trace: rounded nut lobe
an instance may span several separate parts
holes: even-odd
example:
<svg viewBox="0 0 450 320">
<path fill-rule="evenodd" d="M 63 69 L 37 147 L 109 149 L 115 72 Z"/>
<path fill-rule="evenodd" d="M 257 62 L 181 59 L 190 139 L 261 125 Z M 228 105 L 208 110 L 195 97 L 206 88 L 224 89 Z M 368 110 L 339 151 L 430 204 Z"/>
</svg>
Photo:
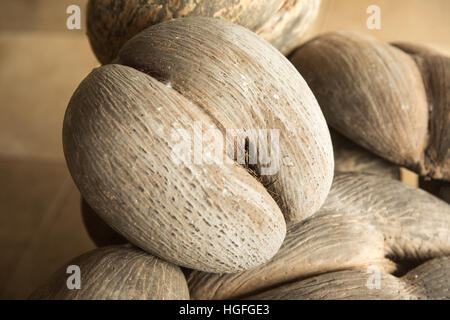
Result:
<svg viewBox="0 0 450 320">
<path fill-rule="evenodd" d="M 439 257 L 426 262 L 399 278 L 383 272 L 373 267 L 365 270 L 347 270 L 329 273 L 287 284 L 250 297 L 249 299 L 263 300 L 268 299 L 300 300 L 307 299 L 332 300 L 340 299 L 349 300 L 400 300 L 423 300 L 428 299 L 435 300 L 439 299 L 446 300 L 450 299 L 450 257 Z"/>
<path fill-rule="evenodd" d="M 369 37 L 355 33 L 342 31 L 322 35 L 306 43 L 293 53 L 291 60 L 306 80 L 317 98 L 329 125 L 348 138 L 380 156 L 393 162 L 419 170 L 423 159 L 423 151 L 427 143 L 428 113 L 427 99 L 421 75 L 414 61 L 410 56 L 398 49 Z"/>
<path fill-rule="evenodd" d="M 395 180 L 364 173 L 337 173 L 327 200 L 321 209 L 311 217 L 301 222 L 288 225 L 286 238 L 278 253 L 268 262 L 256 268 L 233 274 L 213 274 L 194 271 L 187 277 L 192 299 L 227 299 L 246 298 L 253 295 L 297 280 L 346 269 L 366 269 L 370 266 L 376 266 L 381 272 L 403 274 L 413 266 L 430 259 L 450 254 L 450 205 L 419 189 L 411 187 Z"/>
<path fill-rule="evenodd" d="M 441 179 L 450 181 L 450 57 L 442 55 L 428 48 L 416 45 L 405 43 L 396 43 L 394 45 L 410 55 L 416 63 L 421 73 L 424 82 L 428 100 L 428 107 L 430 115 L 429 129 L 429 141 L 424 153 L 424 160 L 420 167 L 421 174 L 430 176 L 436 179 Z"/>
<path fill-rule="evenodd" d="M 319 209 L 325 200 L 332 183 L 334 165 L 332 145 L 328 128 L 317 101 L 305 81 L 295 68 L 279 51 L 247 29 L 221 20 L 206 18 L 185 18 L 164 22 L 148 28 L 125 44 L 119 53 L 117 62 L 142 71 L 166 83 L 203 110 L 226 132 L 242 129 L 259 133 L 269 130 L 271 135 L 266 144 L 258 143 L 256 137 L 249 136 L 249 150 L 256 150 L 255 167 L 264 184 L 274 196 L 288 221 L 299 221 L 310 216 Z"/>
<path fill-rule="evenodd" d="M 335 167 L 335 172 L 358 172 L 369 173 L 397 180 L 400 180 L 400 167 L 377 156 L 354 143 L 333 130 L 330 130 L 333 143 Z"/>
<path fill-rule="evenodd" d="M 359 300 L 414 300 L 418 298 L 410 293 L 409 294 L 407 284 L 401 281 L 392 275 L 381 272 L 379 275 L 380 288 L 375 287 L 377 282 L 374 282 L 374 286 L 370 287 L 371 283 L 368 281 L 372 274 L 364 270 L 343 270 L 324 274 L 287 284 L 255 295 L 248 298 L 258 300 Z"/>
<path fill-rule="evenodd" d="M 255 32 L 271 43 L 281 51 L 286 53 L 298 46 L 304 33 L 311 25 L 317 16 L 320 4 L 320 0 L 229 0 L 175 0 L 89 0 L 87 9 L 87 32 L 92 48 L 101 63 L 110 63 L 116 56 L 121 47 L 131 38 L 148 27 L 171 19 L 200 16 L 220 19 L 241 25 Z"/>
<path fill-rule="evenodd" d="M 96 249 L 80 256 L 69 262 L 56 272 L 46 284 L 36 290 L 28 299 L 41 300 L 189 300 L 189 293 L 184 275 L 180 268 L 174 265 L 157 258 L 129 245 L 111 246 Z M 79 267 L 73 270 L 71 274 L 67 272 L 69 266 Z M 68 283 L 72 285 L 79 285 L 78 289 L 69 288 Z M 78 284 L 75 278 L 80 277 Z"/>
<path fill-rule="evenodd" d="M 120 65 L 107 65 L 93 71 L 80 85 L 72 97 L 65 115 L 63 134 L 64 151 L 69 170 L 83 197 L 102 219 L 132 243 L 143 249 L 177 265 L 210 272 L 233 272 L 247 269 L 265 262 L 277 252 L 285 236 L 285 222 L 279 208 L 262 185 L 243 168 L 235 164 L 198 164 L 192 161 L 178 162 L 174 158 L 177 141 L 173 140 L 174 128 L 181 127 L 191 132 L 195 122 L 200 121 L 205 127 L 218 129 L 206 113 L 177 92 L 151 77 L 132 68 Z"/>
</svg>

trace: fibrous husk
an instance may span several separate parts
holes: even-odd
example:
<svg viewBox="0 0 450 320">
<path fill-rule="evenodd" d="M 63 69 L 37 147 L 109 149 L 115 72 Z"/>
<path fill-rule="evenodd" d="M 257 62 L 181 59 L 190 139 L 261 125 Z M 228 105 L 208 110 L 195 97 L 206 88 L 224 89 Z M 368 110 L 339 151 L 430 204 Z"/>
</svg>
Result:
<svg viewBox="0 0 450 320">
<path fill-rule="evenodd" d="M 200 0 L 195 1 L 189 0 L 148 0 L 144 1 L 136 0 L 90 0 L 88 4 L 87 32 L 94 52 L 102 64 L 110 63 L 116 56 L 120 48 L 130 39 L 141 31 L 148 27 L 167 20 L 185 17 L 201 16 L 221 19 L 241 25 L 255 32 L 268 41 L 284 53 L 287 53 L 300 44 L 303 35 L 317 16 L 321 0 L 298 0 L 294 1 L 288 0 Z"/>
<path fill-rule="evenodd" d="M 185 278 L 179 267 L 164 261 L 127 244 L 119 246 L 111 246 L 95 249 L 76 258 L 66 264 L 52 276 L 50 280 L 31 295 L 29 299 L 38 300 L 189 300 L 189 294 Z M 67 272 L 69 266 L 78 266 L 81 279 L 79 288 L 69 288 L 68 283 L 73 285 L 77 282 L 70 279 L 71 275 L 76 277 L 75 271 Z"/>
<path fill-rule="evenodd" d="M 385 273 L 403 274 L 412 267 L 426 260 L 450 254 L 450 206 L 444 202 L 422 190 L 409 186 L 398 181 L 363 173 L 341 173 L 336 175 L 329 197 L 321 210 L 311 217 L 300 223 L 289 225 L 286 238 L 279 252 L 267 263 L 257 268 L 234 274 L 211 274 L 193 271 L 187 279 L 192 299 L 229 299 L 246 297 L 293 281 L 340 270 L 355 269 L 365 270 L 368 266 L 376 266 Z"/>
<path fill-rule="evenodd" d="M 434 300 L 441 299 L 450 300 L 450 257 L 443 257 L 431 260 L 412 270 L 407 274 L 400 278 L 385 273 L 375 274 L 376 270 L 348 270 L 329 273 L 284 285 L 280 287 L 249 297 L 249 299 L 260 300 L 354 300 L 419 300 L 430 299 Z"/>
<path fill-rule="evenodd" d="M 418 45 L 406 43 L 395 43 L 394 45 L 410 55 L 415 61 L 421 73 L 424 82 L 428 100 L 429 116 L 429 141 L 425 153 L 424 171 L 430 176 L 440 179 L 450 179 L 450 79 L 450 57 L 445 56 L 429 48 Z"/>
<path fill-rule="evenodd" d="M 285 224 L 280 208 L 288 221 L 298 221 L 312 215 L 323 203 L 330 189 L 333 173 L 333 156 L 330 136 L 325 121 L 315 98 L 300 75 L 284 56 L 267 43 L 246 29 L 217 19 L 203 18 L 185 18 L 164 22 L 147 29 L 123 46 L 116 63 L 95 69 L 82 83 L 73 95 L 65 116 L 63 135 L 64 150 L 69 170 L 83 197 L 105 222 L 131 242 L 143 249 L 178 265 L 207 272 L 237 272 L 259 265 L 270 259 L 279 250 L 285 234 Z M 279 169 L 264 176 L 265 164 L 258 162 L 255 170 L 263 175 L 258 180 L 239 164 L 227 161 L 209 164 L 192 161 L 177 163 L 173 158 L 174 147 L 173 130 L 180 127 L 192 133 L 196 122 L 225 135 L 228 129 L 279 130 L 279 143 L 267 152 L 279 160 Z M 259 144 L 251 142 L 249 148 L 262 152 Z M 268 192 L 260 181 L 269 187 Z"/>
<path fill-rule="evenodd" d="M 367 36 L 351 32 L 340 31 L 321 35 L 304 44 L 292 54 L 291 60 L 305 78 L 318 100 L 329 125 L 348 138 L 369 150 L 386 159 L 415 171 L 421 175 L 444 180 L 450 180 L 450 94 L 450 58 L 434 53 L 430 50 L 406 45 L 398 45 L 403 51 L 396 47 Z"/>
<path fill-rule="evenodd" d="M 359 146 L 335 131 L 331 129 L 330 130 L 333 145 L 335 168 L 335 172 L 356 172 L 369 173 L 392 179 L 400 180 L 401 177 L 400 172 L 400 168 L 396 165 L 379 157 Z"/>
</svg>

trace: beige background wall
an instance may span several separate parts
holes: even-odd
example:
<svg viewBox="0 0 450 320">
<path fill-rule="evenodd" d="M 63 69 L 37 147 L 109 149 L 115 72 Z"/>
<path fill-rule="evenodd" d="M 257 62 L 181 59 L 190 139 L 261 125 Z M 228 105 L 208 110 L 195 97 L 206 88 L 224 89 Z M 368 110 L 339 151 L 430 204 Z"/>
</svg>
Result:
<svg viewBox="0 0 450 320">
<path fill-rule="evenodd" d="M 450 20 L 448 17 L 450 10 L 450 0 L 444 0 L 333 0 L 322 0 L 321 12 L 317 20 L 308 37 L 324 32 L 343 29 L 346 30 L 354 30 L 366 33 L 385 41 L 412 41 L 428 45 L 448 54 L 450 53 Z M 381 30 L 368 30 L 366 26 L 366 21 L 369 15 L 365 12 L 370 5 L 376 5 L 380 7 L 381 11 Z"/>
<path fill-rule="evenodd" d="M 0 250 L 0 298 L 26 298 L 31 291 L 67 260 L 94 247 L 82 226 L 79 210 L 79 195 L 69 176 L 64 163 L 61 141 L 62 119 L 69 99 L 79 82 L 98 64 L 89 47 L 84 28 L 80 31 L 70 31 L 65 28 L 66 8 L 69 4 L 80 4 L 84 15 L 85 0 L 5 0 L 0 2 Z M 305 39 L 326 31 L 340 29 L 360 30 L 387 41 L 404 40 L 426 43 L 450 55 L 450 20 L 446 16 L 450 10 L 450 0 L 386 0 L 382 1 L 352 0 L 323 0 L 320 14 L 313 28 Z M 366 8 L 373 3 L 381 7 L 381 30 L 369 31 L 366 27 Z"/>
</svg>

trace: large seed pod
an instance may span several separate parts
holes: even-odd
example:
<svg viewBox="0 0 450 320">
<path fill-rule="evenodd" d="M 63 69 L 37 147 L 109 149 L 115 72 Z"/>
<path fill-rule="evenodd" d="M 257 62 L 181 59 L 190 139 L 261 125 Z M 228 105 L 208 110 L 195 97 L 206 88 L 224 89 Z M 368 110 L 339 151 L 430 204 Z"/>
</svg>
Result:
<svg viewBox="0 0 450 320">
<path fill-rule="evenodd" d="M 83 198 L 81 201 L 81 210 L 83 222 L 88 233 L 90 237 L 97 247 L 102 247 L 107 246 L 125 244 L 129 242 L 117 232 L 104 222 L 98 215 L 89 205 Z M 192 270 L 181 267 L 182 272 L 187 276 Z"/>
<path fill-rule="evenodd" d="M 108 65 L 93 71 L 82 83 L 72 98 L 65 116 L 63 135 L 64 150 L 69 170 L 82 195 L 103 220 L 134 244 L 173 263 L 193 269 L 212 272 L 233 272 L 245 270 L 265 262 L 277 252 L 285 236 L 285 225 L 278 207 L 264 187 L 242 167 L 229 161 L 209 164 L 195 161 L 175 162 L 173 157 L 178 145 L 173 141 L 174 127 L 180 127 L 199 136 L 194 127 L 197 122 L 224 135 L 228 129 L 261 130 L 279 130 L 279 140 L 267 150 L 257 141 L 249 139 L 249 150 L 257 150 L 259 155 L 269 152 L 272 163 L 257 162 L 256 171 L 272 175 L 262 177 L 263 182 L 268 183 L 287 219 L 300 220 L 313 214 L 323 203 L 329 191 L 333 174 L 333 159 L 331 141 L 325 121 L 315 98 L 300 75 L 281 53 L 246 29 L 217 19 L 201 18 L 186 18 L 167 21 L 149 28 L 131 40 L 123 47 L 118 62 L 132 66 Z"/>
<path fill-rule="evenodd" d="M 102 247 L 107 246 L 125 244 L 129 242 L 117 232 L 104 222 L 98 215 L 89 205 L 83 198 L 81 201 L 81 210 L 83 222 L 86 229 L 90 237 L 97 247 Z M 192 270 L 181 267 L 182 272 L 187 276 Z"/>
<path fill-rule="evenodd" d="M 317 16 L 321 0 L 300 0 L 296 1 L 286 0 L 239 0 L 235 1 L 227 0 L 201 0 L 197 1 L 183 0 L 174 1 L 170 0 L 90 0 L 88 4 L 87 32 L 94 52 L 102 64 L 110 63 L 116 56 L 121 47 L 130 39 L 141 31 L 150 26 L 170 19 L 193 16 L 200 16 L 218 18 L 241 25 L 255 32 L 271 43 L 285 54 L 300 44 L 303 35 Z"/>
<path fill-rule="evenodd" d="M 390 274 L 382 273 L 379 274 L 380 287 L 371 286 L 369 279 L 372 275 L 364 270 L 344 270 L 320 275 L 281 286 L 249 297 L 249 299 L 260 300 L 410 300 L 417 299 L 417 297 L 409 293 L 406 284 Z"/>
<path fill-rule="evenodd" d="M 300 220 L 314 213 L 322 204 L 329 190 L 333 174 L 333 161 L 331 142 L 325 121 L 315 98 L 297 71 L 277 50 L 245 28 L 216 19 L 200 18 L 186 18 L 173 20 L 150 27 L 125 45 L 118 61 L 134 68 L 116 64 L 94 70 L 81 84 L 72 98 L 66 113 L 63 132 L 64 151 L 70 172 L 82 195 L 103 220 L 134 244 L 169 261 L 189 268 L 212 272 L 233 272 L 247 269 L 265 262 L 277 252 L 284 238 L 285 226 L 279 208 L 262 185 L 243 168 L 229 161 L 210 164 L 195 161 L 174 161 L 173 156 L 178 146 L 173 140 L 174 128 L 178 126 L 197 135 L 195 126 L 198 121 L 205 127 L 225 134 L 225 130 L 240 128 L 246 129 L 279 130 L 279 139 L 265 151 L 257 141 L 249 140 L 249 150 L 257 150 L 259 155 L 268 152 L 272 158 L 270 163 L 259 161 L 256 170 L 262 174 L 272 174 L 262 178 L 271 188 L 288 219 Z"/>
<path fill-rule="evenodd" d="M 400 168 L 396 165 L 379 157 L 364 149 L 348 139 L 333 130 L 330 130 L 334 150 L 335 172 L 366 172 L 393 179 L 400 180 L 401 177 L 400 172 Z"/>
<path fill-rule="evenodd" d="M 142 71 L 166 83 L 203 110 L 221 127 L 227 130 L 241 128 L 249 131 L 262 129 L 279 130 L 279 140 L 269 153 L 273 157 L 270 168 L 260 161 L 254 165 L 263 182 L 277 198 L 277 202 L 288 221 L 299 221 L 313 214 L 323 204 L 331 186 L 334 166 L 332 145 L 327 125 L 314 96 L 301 76 L 283 55 L 267 43 L 244 28 L 217 19 L 199 18 L 186 18 L 161 23 L 145 30 L 124 45 L 118 56 L 117 63 L 129 66 Z M 248 150 L 257 150 L 258 155 L 264 154 L 265 148 L 250 138 Z"/>
<path fill-rule="evenodd" d="M 249 297 L 249 299 L 263 300 L 268 299 L 275 300 L 279 299 L 290 300 L 301 300 L 305 299 L 324 300 L 330 300 L 343 299 L 347 300 L 400 299 L 409 299 L 413 300 L 420 299 L 450 299 L 450 257 L 443 257 L 431 260 L 414 269 L 403 277 L 397 278 L 391 275 L 380 272 L 380 274 L 374 274 L 379 271 L 375 268 L 366 270 L 350 270 L 328 273 L 289 284 Z"/>
<path fill-rule="evenodd" d="M 124 244 L 129 242 L 104 222 L 97 214 L 88 204 L 83 198 L 81 201 L 81 212 L 84 225 L 88 234 L 97 247 L 101 247 L 105 246 L 114 245 Z"/>
<path fill-rule="evenodd" d="M 289 225 L 285 241 L 279 252 L 267 263 L 257 268 L 234 274 L 213 274 L 194 272 L 189 275 L 188 284 L 193 299 L 228 299 L 245 297 L 286 283 L 324 273 L 347 269 L 362 269 L 372 265 L 378 266 L 381 271 L 388 273 L 403 274 L 413 266 L 423 261 L 450 253 L 450 206 L 422 190 L 414 188 L 395 180 L 362 173 L 341 173 L 336 175 L 329 197 L 321 210 L 304 222 Z"/>
<path fill-rule="evenodd" d="M 421 72 L 427 94 L 430 115 L 429 132 L 429 142 L 425 152 L 424 171 L 429 173 L 429 175 L 439 179 L 450 179 L 450 57 L 444 56 L 425 47 L 406 43 L 397 43 L 396 46 L 412 56 Z"/>
<path fill-rule="evenodd" d="M 320 36 L 308 42 L 295 51 L 291 59 L 308 83 L 317 98 L 330 125 L 345 136 L 382 157 L 398 164 L 406 166 L 422 175 L 428 175 L 438 179 L 450 179 L 449 161 L 450 157 L 449 141 L 448 82 L 449 66 L 447 58 L 423 54 L 427 61 L 419 68 L 411 56 L 397 48 L 368 37 L 349 32 L 336 32 Z M 432 108 L 431 117 L 430 139 L 428 139 L 428 108 Z M 429 90 L 428 99 L 425 88 Z M 420 70 L 425 80 L 425 87 Z"/>
<path fill-rule="evenodd" d="M 450 300 L 450 256 L 445 256 L 447 257 L 436 258 L 422 264 L 409 272 L 400 279 L 408 283 L 408 291 L 412 294 L 422 299 L 443 299 Z"/>
<path fill-rule="evenodd" d="M 196 120 L 208 127 L 217 129 L 212 121 L 203 111 L 181 95 L 154 79 L 134 69 L 119 65 L 108 65 L 93 71 L 81 84 L 72 98 L 66 113 L 63 132 L 64 149 L 68 166 L 75 182 L 84 198 L 100 217 L 132 243 L 173 263 L 195 269 L 227 272 L 246 269 L 264 262 L 276 253 L 284 238 L 285 224 L 279 208 L 261 184 L 238 165 L 201 165 L 194 162 L 176 164 L 173 158 L 174 143 L 171 139 L 171 125 L 180 123 L 190 130 Z"/>
<path fill-rule="evenodd" d="M 29 299 L 59 300 L 189 300 L 189 294 L 185 278 L 180 268 L 148 254 L 130 245 L 104 247 L 93 250 L 76 258 L 68 263 L 53 275 L 49 281 L 31 295 Z M 76 285 L 76 281 L 68 278 L 76 276 L 75 269 L 67 271 L 69 266 L 79 267 L 79 274 L 81 278 L 79 289 L 69 288 L 68 283 Z"/>
<path fill-rule="evenodd" d="M 197 133 L 196 124 L 222 134 L 216 144 L 232 129 L 279 132 L 279 141 L 272 134 L 270 147 L 258 140 L 248 139 L 248 150 L 255 150 L 259 157 L 255 169 L 270 188 L 287 219 L 300 220 L 313 214 L 323 203 L 329 191 L 333 174 L 333 159 L 331 141 L 325 121 L 315 98 L 298 72 L 280 52 L 245 28 L 216 19 L 206 18 L 173 19 L 150 27 L 128 42 L 120 52 L 118 63 L 96 69 L 85 79 L 73 95 L 65 116 L 63 132 L 64 151 L 70 172 L 83 197 L 105 222 L 137 246 L 178 265 L 208 272 L 233 272 L 245 270 L 265 262 L 277 252 L 285 236 L 285 224 L 279 208 L 260 182 L 222 153 L 222 163 L 197 162 L 198 152 L 194 149 L 194 162 L 190 150 L 184 154 L 192 161 L 174 161 L 179 145 L 174 139 L 179 129 L 195 134 L 191 140 L 202 139 L 202 132 Z M 271 158 L 267 163 L 263 155 L 268 153 Z"/>
</svg>

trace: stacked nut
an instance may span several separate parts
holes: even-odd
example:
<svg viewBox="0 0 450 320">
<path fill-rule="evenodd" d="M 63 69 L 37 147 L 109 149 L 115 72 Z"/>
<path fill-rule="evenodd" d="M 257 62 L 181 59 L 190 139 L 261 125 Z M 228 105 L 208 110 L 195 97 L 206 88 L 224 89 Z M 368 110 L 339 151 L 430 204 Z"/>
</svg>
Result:
<svg viewBox="0 0 450 320">
<path fill-rule="evenodd" d="M 320 1 L 196 1 L 139 1 L 106 0 L 89 2 L 88 34 L 95 53 L 104 65 L 92 71 L 75 91 L 65 114 L 63 134 L 64 151 L 69 170 L 83 198 L 83 216 L 90 235 L 100 247 L 67 263 L 79 266 L 84 278 L 80 290 L 67 289 L 65 265 L 49 282 L 34 293 L 31 298 L 52 299 L 328 299 L 379 298 L 406 299 L 449 298 L 450 271 L 450 205 L 432 195 L 399 182 L 399 166 L 407 166 L 437 183 L 450 179 L 449 153 L 449 60 L 433 51 L 406 44 L 387 45 L 365 36 L 348 33 L 331 33 L 312 40 L 295 49 L 288 60 L 284 55 L 300 44 L 303 34 L 316 15 Z M 370 287 L 368 269 L 378 272 L 381 286 Z M 334 129 L 331 136 L 327 123 Z"/>
</svg>

